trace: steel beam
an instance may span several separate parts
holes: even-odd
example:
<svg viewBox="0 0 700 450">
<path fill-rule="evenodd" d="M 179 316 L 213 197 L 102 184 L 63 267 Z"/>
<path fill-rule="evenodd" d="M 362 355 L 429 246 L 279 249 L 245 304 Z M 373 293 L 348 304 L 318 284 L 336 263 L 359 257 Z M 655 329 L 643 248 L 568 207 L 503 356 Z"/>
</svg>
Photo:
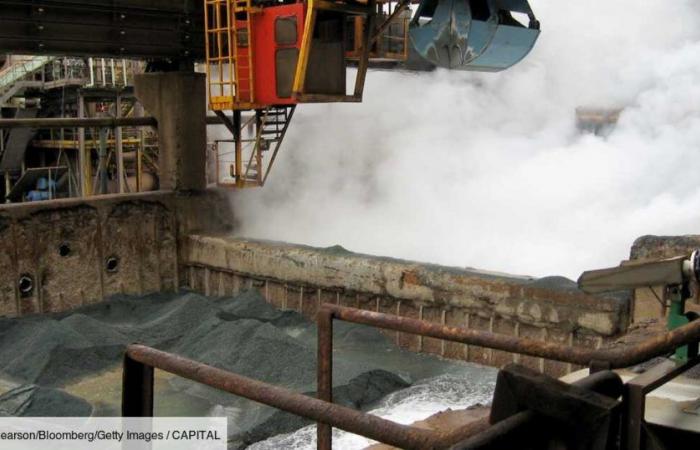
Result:
<svg viewBox="0 0 700 450">
<path fill-rule="evenodd" d="M 16 53 L 139 58 L 204 60 L 203 4 L 202 0 L 89 0 L 85 1 L 69 0 L 0 0 L 0 53 Z"/>
<path fill-rule="evenodd" d="M 133 359 L 127 354 L 124 359 L 122 395 L 122 417 L 152 417 L 154 409 L 154 370 L 152 366 L 146 365 Z"/>
<path fill-rule="evenodd" d="M 44 118 L 22 119 L 0 119 L 0 129 L 25 128 L 50 129 L 51 128 L 77 128 L 82 127 L 109 128 L 124 127 L 147 126 L 157 126 L 156 120 L 152 117 L 144 117 L 112 118 L 107 117 L 103 118 Z"/>
<path fill-rule="evenodd" d="M 105 128 L 128 127 L 135 127 L 148 126 L 157 127 L 157 122 L 154 117 L 144 116 L 146 117 L 104 118 L 44 118 L 22 119 L 0 119 L 0 129 L 27 128 L 47 129 L 56 128 Z M 234 119 L 224 115 L 223 118 L 215 116 L 207 116 L 205 120 L 207 125 L 225 125 Z"/>
<path fill-rule="evenodd" d="M 318 335 L 317 364 L 317 395 L 319 399 L 327 402 L 332 403 L 332 370 L 333 324 L 333 313 L 327 310 L 321 309 L 317 316 Z M 319 422 L 317 426 L 317 450 L 331 450 L 332 446 L 332 427 L 327 423 Z"/>
<path fill-rule="evenodd" d="M 117 177 L 118 193 L 125 193 L 125 171 L 123 153 L 123 135 L 121 126 L 114 129 L 116 153 L 117 173 Z M 122 99 L 120 94 L 117 94 L 115 102 L 115 116 L 118 121 L 122 117 Z M 114 76 L 114 70 L 112 67 L 112 76 Z"/>
</svg>

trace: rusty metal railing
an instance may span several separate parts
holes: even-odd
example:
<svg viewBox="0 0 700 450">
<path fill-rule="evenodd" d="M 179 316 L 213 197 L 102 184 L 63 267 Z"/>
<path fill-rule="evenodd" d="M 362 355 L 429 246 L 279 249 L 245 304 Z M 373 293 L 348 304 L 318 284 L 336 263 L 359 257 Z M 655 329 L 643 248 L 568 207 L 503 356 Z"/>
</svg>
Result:
<svg viewBox="0 0 700 450">
<path fill-rule="evenodd" d="M 458 429 L 451 433 L 444 433 L 403 425 L 369 414 L 294 392 L 284 388 L 256 380 L 172 354 L 141 345 L 136 344 L 128 346 L 125 356 L 123 378 L 122 403 L 122 417 L 153 417 L 154 393 L 154 368 L 159 369 L 199 383 L 303 417 L 387 444 L 406 449 L 445 449 L 475 433 L 484 429 L 486 424 L 471 425 Z"/>
<path fill-rule="evenodd" d="M 127 348 L 124 365 L 122 403 L 122 415 L 126 417 L 149 417 L 153 415 L 154 369 L 159 369 L 317 422 L 317 446 L 319 450 L 330 450 L 332 446 L 332 427 L 337 428 L 397 447 L 408 449 L 432 449 L 463 448 L 475 449 L 486 448 L 503 433 L 521 428 L 535 416 L 529 413 L 520 414 L 512 419 L 492 426 L 486 418 L 446 433 L 403 425 L 332 403 L 332 380 L 333 320 L 340 320 L 455 342 L 598 368 L 614 368 L 627 367 L 674 351 L 677 347 L 697 343 L 700 339 L 700 321 L 693 321 L 686 325 L 636 345 L 619 348 L 594 350 L 544 342 L 481 331 L 449 327 L 424 321 L 328 304 L 324 304 L 317 314 L 318 328 L 317 399 L 172 354 L 134 343 Z M 697 356 L 697 345 L 693 345 L 693 356 Z"/>
<path fill-rule="evenodd" d="M 697 343 L 700 339 L 700 320 L 692 321 L 688 324 L 634 345 L 616 348 L 588 349 L 482 331 L 451 327 L 420 320 L 329 304 L 323 304 L 317 315 L 318 329 L 318 339 L 317 386 L 319 399 L 332 403 L 332 383 L 333 320 L 340 320 L 390 330 L 472 345 L 524 355 L 532 356 L 590 367 L 592 372 L 597 370 L 629 367 L 649 360 L 655 357 L 669 354 L 679 347 Z M 332 424 L 319 422 L 317 430 L 318 450 L 331 450 Z M 695 354 L 690 356 L 697 356 L 697 347 L 695 344 Z"/>
</svg>

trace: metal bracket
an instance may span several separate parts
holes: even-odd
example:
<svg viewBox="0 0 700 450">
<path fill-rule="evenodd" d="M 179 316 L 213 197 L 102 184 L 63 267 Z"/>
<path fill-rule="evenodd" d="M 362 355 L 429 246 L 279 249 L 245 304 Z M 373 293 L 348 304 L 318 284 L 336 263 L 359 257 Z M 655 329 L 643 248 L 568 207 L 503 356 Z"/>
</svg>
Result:
<svg viewBox="0 0 700 450">
<path fill-rule="evenodd" d="M 571 385 L 519 365 L 510 365 L 499 371 L 490 420 L 493 425 L 524 411 L 534 412 L 546 425 L 547 433 L 531 434 L 533 440 L 564 443 L 566 449 L 607 450 L 618 433 L 617 424 L 620 402 L 616 399 L 622 392 L 622 383 L 618 375 L 613 372 L 601 372 L 589 378 L 585 385 Z M 526 443 L 540 449 L 536 442 Z"/>
<path fill-rule="evenodd" d="M 643 448 L 645 437 L 643 431 L 646 395 L 650 392 L 700 363 L 700 358 L 696 357 L 680 365 L 672 360 L 666 360 L 629 381 L 625 386 L 624 400 L 625 406 L 625 418 L 620 449 L 637 450 Z"/>
</svg>

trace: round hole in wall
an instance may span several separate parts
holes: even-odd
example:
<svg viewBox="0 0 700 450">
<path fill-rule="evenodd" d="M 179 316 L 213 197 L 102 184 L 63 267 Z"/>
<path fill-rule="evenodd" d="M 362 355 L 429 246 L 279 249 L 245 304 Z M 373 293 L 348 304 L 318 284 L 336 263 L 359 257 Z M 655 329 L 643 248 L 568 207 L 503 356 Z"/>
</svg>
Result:
<svg viewBox="0 0 700 450">
<path fill-rule="evenodd" d="M 119 263 L 119 258 L 116 256 L 111 256 L 106 259 L 105 265 L 106 271 L 110 273 L 114 273 L 118 271 Z"/>
<path fill-rule="evenodd" d="M 59 246 L 58 251 L 59 255 L 62 257 L 66 257 L 70 255 L 71 254 L 71 250 L 70 246 L 66 243 L 64 243 Z"/>
<path fill-rule="evenodd" d="M 30 296 L 33 291 L 34 287 L 34 282 L 32 276 L 28 274 L 22 274 L 19 279 L 18 284 L 18 288 L 21 296 L 24 297 Z"/>
</svg>

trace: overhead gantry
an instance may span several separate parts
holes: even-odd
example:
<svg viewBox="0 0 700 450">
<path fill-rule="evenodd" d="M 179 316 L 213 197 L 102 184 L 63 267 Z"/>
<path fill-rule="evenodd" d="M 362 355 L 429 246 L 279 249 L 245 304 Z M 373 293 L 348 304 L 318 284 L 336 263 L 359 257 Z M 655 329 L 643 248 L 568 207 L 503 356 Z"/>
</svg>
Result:
<svg viewBox="0 0 700 450">
<path fill-rule="evenodd" d="M 368 66 L 372 60 L 389 60 L 406 61 L 411 53 L 435 66 L 463 70 L 501 71 L 520 61 L 532 48 L 539 35 L 539 24 L 527 0 L 422 0 L 410 24 L 409 0 L 282 0 L 204 0 L 205 45 L 209 106 L 227 125 L 234 138 L 216 142 L 218 183 L 239 187 L 264 185 L 297 105 L 303 103 L 338 102 L 362 102 Z M 347 90 L 348 69 L 356 65 L 353 88 Z M 520 23 L 512 14 L 524 14 L 528 24 Z M 241 118 L 244 111 L 253 112 L 245 122 Z M 232 111 L 233 120 L 227 121 L 225 111 Z"/>
<path fill-rule="evenodd" d="M 38 0 L 34 1 L 0 0 L 0 52 L 40 55 L 72 55 L 147 59 L 151 71 L 193 72 L 194 63 L 203 63 L 206 73 L 206 104 L 228 129 L 231 135 L 215 142 L 214 155 L 218 185 L 241 188 L 265 185 L 298 103 L 362 102 L 368 68 L 373 64 L 406 69 L 417 62 L 427 68 L 440 67 L 461 70 L 498 71 L 511 67 L 529 53 L 539 36 L 539 24 L 527 0 L 186 0 L 176 2 L 165 0 Z M 137 92 L 151 99 L 151 110 L 173 115 L 137 83 Z M 196 76 L 189 81 L 191 89 L 173 85 L 181 95 L 195 95 Z M 192 119 L 192 110 L 182 113 L 182 120 Z M 160 91 L 161 86 L 142 83 Z M 348 90 L 348 81 L 352 76 L 354 82 Z M 200 130 L 187 135 L 202 136 Z M 175 144 L 189 138 L 174 139 Z"/>
</svg>

